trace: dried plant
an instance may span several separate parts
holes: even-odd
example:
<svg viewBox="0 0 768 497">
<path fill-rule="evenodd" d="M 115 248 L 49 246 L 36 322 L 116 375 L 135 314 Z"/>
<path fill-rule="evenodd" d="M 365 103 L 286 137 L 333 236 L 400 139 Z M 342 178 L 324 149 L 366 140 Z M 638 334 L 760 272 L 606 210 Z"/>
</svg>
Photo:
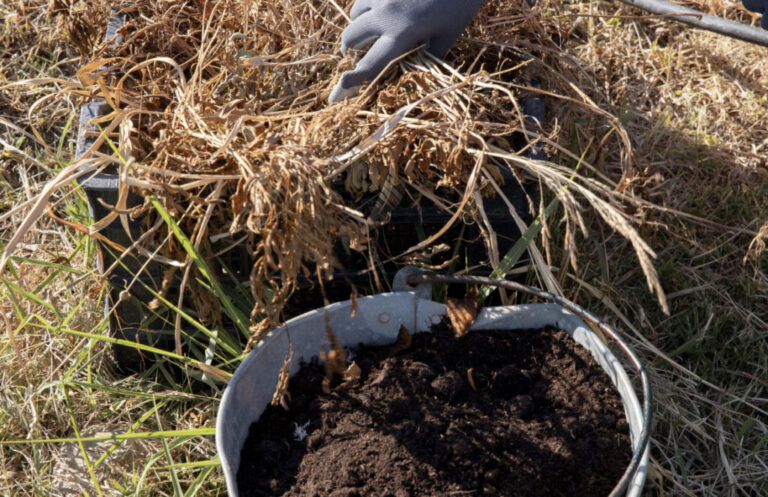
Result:
<svg viewBox="0 0 768 497">
<path fill-rule="evenodd" d="M 270 404 L 274 406 L 280 405 L 287 411 L 289 408 L 290 395 L 289 388 L 288 390 L 293 358 L 293 347 L 292 343 L 289 343 L 288 351 L 279 372 L 277 384 Z"/>
<path fill-rule="evenodd" d="M 473 286 L 462 299 L 454 298 L 448 298 L 446 304 L 446 314 L 453 328 L 456 338 L 460 338 L 468 333 L 476 318 L 478 307 L 478 298 L 479 292 L 477 286 Z"/>
<path fill-rule="evenodd" d="M 556 51 L 551 39 L 560 31 L 558 20 L 535 16 L 526 2 L 491 0 L 445 63 L 418 52 L 404 59 L 355 99 L 330 107 L 325 101 L 341 70 L 350 67 L 354 60 L 336 55 L 348 4 L 315 0 L 181 2 L 133 1 L 117 47 L 106 42 L 90 46 L 90 61 L 77 73 L 81 84 L 70 86 L 64 91 L 103 97 L 113 110 L 101 120 L 108 134 L 118 130 L 121 160 L 103 158 L 90 162 L 90 169 L 114 163 L 126 188 L 113 217 L 140 219 L 149 227 L 155 217 L 149 201 L 127 209 L 128 187 L 140 196 L 156 195 L 184 229 L 207 249 L 206 239 L 246 233 L 252 258 L 251 288 L 256 304 L 255 315 L 277 316 L 302 275 L 328 277 L 340 266 L 333 253 L 338 238 L 343 236 L 352 250 L 370 251 L 376 248 L 369 237 L 395 185 L 411 203 L 434 203 L 452 216 L 444 229 L 401 256 L 434 246 L 449 227 L 463 217 L 475 218 L 485 233 L 491 260 L 499 260 L 476 194 L 495 195 L 493 184 L 501 183 L 501 169 L 533 177 L 561 197 L 567 218 L 565 239 L 575 266 L 576 227 L 588 235 L 581 213 L 588 204 L 609 226 L 631 241 L 649 285 L 666 311 L 665 296 L 652 265 L 655 254 L 637 232 L 641 202 L 632 193 L 643 174 L 623 125 L 582 89 L 596 90 L 597 85 L 574 59 Z M 529 160 L 511 145 L 513 135 L 527 132 L 528 140 L 551 147 L 553 155 L 572 160 L 553 125 L 548 136 L 529 130 L 521 109 L 521 97 L 532 92 L 546 93 L 553 100 L 567 105 L 573 118 L 604 123 L 590 142 L 612 143 L 621 179 L 614 184 L 582 157 L 581 171 L 595 171 L 595 175 L 575 174 L 569 166 Z M 184 251 L 160 229 L 133 248 L 158 260 L 184 265 Z M 368 212 L 346 199 L 332 183 L 343 178 L 354 199 L 365 191 L 381 191 L 375 210 Z M 31 226 L 48 197 L 41 197 L 23 227 Z M 527 85 L 533 77 L 542 80 L 543 91 Z M 52 185 L 57 186 L 71 179 L 71 170 Z M 505 22 L 483 22 L 489 19 L 509 19 Z M 517 49 L 505 43 L 514 37 Z"/>
</svg>

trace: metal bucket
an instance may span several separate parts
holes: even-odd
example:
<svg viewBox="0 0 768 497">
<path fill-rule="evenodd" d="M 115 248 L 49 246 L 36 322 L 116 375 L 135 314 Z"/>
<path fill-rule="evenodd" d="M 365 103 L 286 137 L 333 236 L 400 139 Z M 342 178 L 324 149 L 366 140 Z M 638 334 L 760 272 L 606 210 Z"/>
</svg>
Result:
<svg viewBox="0 0 768 497">
<path fill-rule="evenodd" d="M 326 321 L 323 313 L 327 311 L 333 331 L 344 346 L 391 344 L 395 340 L 402 324 L 413 332 L 429 331 L 432 325 L 440 322 L 445 313 L 445 306 L 423 297 L 425 292 L 402 291 L 358 299 L 356 316 L 352 317 L 352 305 L 348 300 L 298 316 L 271 332 L 250 354 L 238 368 L 225 391 L 219 409 L 216 428 L 216 443 L 230 497 L 237 497 L 239 493 L 236 477 L 240 462 L 240 454 L 251 424 L 259 418 L 271 401 L 278 379 L 279 372 L 287 355 L 290 341 L 294 347 L 292 373 L 298 372 L 300 362 L 314 358 L 324 346 Z M 483 308 L 478 315 L 472 330 L 511 330 L 540 329 L 549 326 L 564 330 L 578 343 L 589 350 L 617 388 L 623 403 L 629 427 L 633 453 L 632 463 L 611 495 L 621 495 L 625 488 L 628 496 L 637 497 L 641 494 L 647 474 L 650 418 L 647 378 L 641 373 L 646 396 L 645 402 L 641 404 L 624 369 L 615 356 L 576 314 L 556 304 L 532 304 Z M 636 359 L 623 343 L 618 343 L 637 366 Z"/>
</svg>

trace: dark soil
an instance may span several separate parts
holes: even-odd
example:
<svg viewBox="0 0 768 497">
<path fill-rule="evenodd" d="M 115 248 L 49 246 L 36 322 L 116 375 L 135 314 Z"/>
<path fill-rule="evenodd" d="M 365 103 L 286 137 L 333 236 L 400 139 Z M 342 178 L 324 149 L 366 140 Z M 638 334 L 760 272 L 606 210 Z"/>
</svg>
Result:
<svg viewBox="0 0 768 497">
<path fill-rule="evenodd" d="M 323 368 L 316 364 L 305 365 L 290 382 L 290 411 L 271 406 L 252 427 L 243 449 L 238 481 L 242 496 L 394 496 L 495 495 L 528 497 L 590 495 L 598 497 L 608 495 L 630 461 L 631 449 L 621 400 L 609 379 L 586 350 L 577 345 L 565 332 L 551 330 L 524 332 L 473 332 L 457 340 L 446 326 L 432 332 L 414 335 L 411 347 L 392 356 L 386 348 L 363 347 L 355 351 L 353 358 L 363 371 L 360 384 L 322 394 Z"/>
</svg>

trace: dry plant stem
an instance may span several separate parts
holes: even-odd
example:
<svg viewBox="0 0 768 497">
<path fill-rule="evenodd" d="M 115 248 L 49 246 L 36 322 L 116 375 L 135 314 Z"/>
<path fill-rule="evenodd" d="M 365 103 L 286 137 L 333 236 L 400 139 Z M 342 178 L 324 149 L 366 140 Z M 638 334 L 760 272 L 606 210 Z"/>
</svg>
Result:
<svg viewBox="0 0 768 497">
<path fill-rule="evenodd" d="M 92 170 L 94 166 L 82 167 L 85 165 L 79 162 L 69 165 L 57 174 L 56 178 L 46 185 L 37 198 L 34 206 L 25 217 L 23 222 L 14 236 L 6 245 L 5 250 L 0 259 L 0 275 L 4 270 L 8 259 L 21 241 L 26 233 L 30 230 L 45 211 L 48 201 L 53 194 L 67 183 L 87 174 Z M 86 156 L 99 148 L 104 143 L 104 135 L 108 134 L 114 130 L 127 115 L 123 111 L 120 116 L 110 123 L 103 135 L 97 139 L 86 154 Z"/>
<path fill-rule="evenodd" d="M 522 166 L 537 177 L 549 185 L 552 190 L 562 190 L 566 185 L 585 197 L 589 203 L 610 226 L 624 236 L 631 242 L 640 261 L 641 267 L 646 276 L 649 290 L 655 294 L 665 314 L 670 314 L 664 291 L 660 283 L 651 259 L 656 257 L 655 252 L 640 237 L 621 210 L 594 194 L 592 190 L 586 188 L 553 168 L 547 168 L 538 163 L 509 154 L 494 151 L 488 152 L 470 149 L 469 151 L 479 156 L 486 155 L 506 160 Z M 566 191 L 560 199 L 565 199 L 566 208 L 576 202 Z M 571 218 L 577 219 L 583 232 L 587 232 L 579 215 L 574 212 Z"/>
<path fill-rule="evenodd" d="M 195 250 L 199 250 L 201 241 L 207 233 L 208 225 L 216 205 L 220 198 L 225 184 L 221 181 L 217 181 L 214 190 L 207 200 L 209 204 L 201 223 L 194 234 L 194 240 L 193 245 Z M 182 309 L 185 291 L 189 276 L 193 268 L 191 261 L 191 256 L 187 255 L 185 262 L 184 274 L 179 289 L 179 296 L 177 302 L 177 308 Z M 176 352 L 179 356 L 183 355 L 181 336 L 181 313 L 176 313 L 174 328 L 174 337 Z"/>
<path fill-rule="evenodd" d="M 17 361 L 21 364 L 22 358 L 19 346 L 16 340 L 15 334 L 13 330 L 13 327 L 9 321 L 8 316 L 0 309 L 0 313 L 2 313 L 9 341 L 16 357 Z"/>
<path fill-rule="evenodd" d="M 439 231 L 422 242 L 410 248 L 399 257 L 401 257 L 409 254 L 421 249 L 428 247 L 446 233 L 451 226 L 456 222 L 472 195 L 478 177 L 483 164 L 482 156 L 479 156 L 472 171 L 463 196 L 461 202 L 453 215 Z"/>
<path fill-rule="evenodd" d="M 486 247 L 488 247 L 488 255 L 489 261 L 494 268 L 499 266 L 500 258 L 497 237 L 484 208 L 482 197 L 479 192 L 475 191 L 473 194 L 473 200 L 478 211 L 482 222 L 482 226 L 481 233 L 484 238 Z"/>
</svg>

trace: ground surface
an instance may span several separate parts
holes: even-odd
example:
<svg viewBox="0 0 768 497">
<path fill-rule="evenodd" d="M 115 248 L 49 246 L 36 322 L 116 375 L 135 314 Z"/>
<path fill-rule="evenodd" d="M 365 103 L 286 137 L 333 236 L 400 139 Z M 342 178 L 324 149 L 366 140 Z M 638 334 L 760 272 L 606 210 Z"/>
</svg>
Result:
<svg viewBox="0 0 768 497">
<path fill-rule="evenodd" d="M 450 327 L 441 327 L 433 333 L 414 334 L 410 349 L 392 355 L 386 348 L 361 348 L 353 356 L 363 373 L 359 384 L 322 394 L 323 367 L 308 364 L 291 380 L 289 410 L 271 406 L 252 429 L 244 447 L 238 479 L 242 495 L 331 496 L 488 495 L 543 497 L 582 495 L 608 495 L 624 471 L 632 454 L 621 400 L 609 379 L 588 353 L 562 331 L 474 332 L 456 340 Z M 297 425 L 307 433 L 297 438 Z"/>
<path fill-rule="evenodd" d="M 634 191 L 649 203 L 632 213 L 657 257 L 653 260 L 669 302 L 669 315 L 663 313 L 647 286 L 629 244 L 585 209 L 587 236 L 578 236 L 578 244 L 564 244 L 560 210 L 537 241 L 565 295 L 609 321 L 632 343 L 651 372 L 655 396 L 652 458 L 646 492 L 649 496 L 767 496 L 768 432 L 768 253 L 763 251 L 768 235 L 768 50 L 681 26 L 610 1 L 541 1 L 540 9 L 521 17 L 493 19 L 493 24 L 518 23 L 521 31 L 542 33 L 541 53 L 565 53 L 579 70 L 572 83 L 622 125 L 638 156 L 644 179 L 622 186 L 617 149 L 601 146 L 601 123 L 573 120 L 574 106 L 555 99 L 547 104 L 552 133 L 568 151 L 595 166 L 579 172 Z M 123 379 L 113 373 L 102 334 L 103 281 L 95 274 L 94 249 L 85 235 L 44 217 L 24 238 L 0 288 L 3 333 L 0 342 L 0 495 L 24 496 L 47 495 L 63 466 L 55 463 L 60 454 L 70 454 L 81 433 L 149 433 L 166 429 L 165 435 L 143 435 L 143 450 L 131 451 L 132 441 L 110 441 L 111 448 L 79 465 L 89 495 L 222 495 L 224 482 L 215 459 L 212 424 L 220 390 L 200 392 L 187 383 L 154 382 L 155 377 Z M 79 82 L 76 71 L 87 62 L 81 50 L 103 36 L 105 15 L 84 18 L 84 2 L 50 2 L 46 0 L 0 1 L 0 242 L 5 246 L 18 230 L 34 199 L 58 171 L 73 161 L 73 132 L 78 108 L 96 89 Z M 697 0 L 683 3 L 756 26 L 757 21 L 731 0 Z M 52 198 L 52 208 L 67 219 L 87 222 L 84 199 L 66 189 Z M 572 166 L 576 161 L 553 153 L 556 163 Z M 125 461 L 125 453 L 142 455 Z M 88 444 L 85 454 L 101 444 Z M 183 34 L 173 40 L 184 46 Z"/>
</svg>

